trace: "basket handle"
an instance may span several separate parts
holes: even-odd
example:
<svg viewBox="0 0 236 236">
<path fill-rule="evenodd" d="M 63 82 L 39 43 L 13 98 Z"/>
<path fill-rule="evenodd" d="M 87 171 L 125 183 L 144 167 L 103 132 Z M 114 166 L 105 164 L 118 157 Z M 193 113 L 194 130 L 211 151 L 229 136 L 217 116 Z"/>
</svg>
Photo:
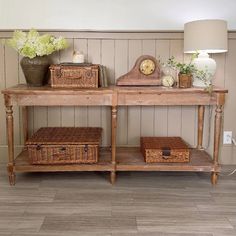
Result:
<svg viewBox="0 0 236 236">
<path fill-rule="evenodd" d="M 74 77 L 72 76 L 70 77 L 66 77 L 69 79 L 82 79 L 82 76 L 76 77 L 75 75 Z"/>
<path fill-rule="evenodd" d="M 56 153 L 52 155 L 53 159 L 55 159 L 59 161 L 61 161 L 66 160 L 70 158 L 70 155 L 68 154 L 63 154 L 63 155 L 59 153 Z"/>
<path fill-rule="evenodd" d="M 82 75 L 76 75 L 76 73 L 71 73 L 74 71 L 69 69 L 64 69 L 63 73 L 67 75 L 66 76 L 64 75 L 65 78 L 72 79 L 82 79 Z M 67 71 L 70 73 L 68 74 L 66 74 L 66 72 Z M 62 71 L 61 73 L 60 71 L 62 77 L 63 74 Z M 76 69 L 75 72 L 77 72 Z"/>
<path fill-rule="evenodd" d="M 60 69 L 56 70 L 56 76 L 57 78 L 61 78 L 63 75 L 62 70 L 63 69 Z M 82 79 L 82 76 L 81 75 L 77 76 L 71 76 L 67 75 L 66 78 L 71 79 Z M 72 72 L 72 70 L 67 69 L 69 72 Z M 66 69 L 63 70 L 64 72 L 65 74 Z"/>
</svg>

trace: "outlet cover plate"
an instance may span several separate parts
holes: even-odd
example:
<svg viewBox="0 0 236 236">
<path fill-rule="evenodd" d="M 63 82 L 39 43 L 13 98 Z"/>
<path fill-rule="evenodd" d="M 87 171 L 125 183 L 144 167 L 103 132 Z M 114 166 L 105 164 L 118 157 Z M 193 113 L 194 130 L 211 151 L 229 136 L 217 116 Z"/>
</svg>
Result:
<svg viewBox="0 0 236 236">
<path fill-rule="evenodd" d="M 232 131 L 224 131 L 223 140 L 223 144 L 232 144 Z"/>
</svg>

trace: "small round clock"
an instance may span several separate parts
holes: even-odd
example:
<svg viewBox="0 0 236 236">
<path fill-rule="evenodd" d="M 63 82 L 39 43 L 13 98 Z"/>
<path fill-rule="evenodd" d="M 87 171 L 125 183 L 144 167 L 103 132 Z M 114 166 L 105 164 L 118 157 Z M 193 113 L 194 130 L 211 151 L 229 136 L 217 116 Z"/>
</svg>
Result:
<svg viewBox="0 0 236 236">
<path fill-rule="evenodd" d="M 156 66 L 154 61 L 150 59 L 143 59 L 145 60 L 141 61 L 140 65 L 140 69 L 139 67 L 141 73 L 145 75 L 152 75 L 150 74 L 154 73 L 155 69 Z"/>
<path fill-rule="evenodd" d="M 173 86 L 175 82 L 174 78 L 170 75 L 164 75 L 162 78 L 162 85 L 166 87 L 172 87 Z"/>
</svg>

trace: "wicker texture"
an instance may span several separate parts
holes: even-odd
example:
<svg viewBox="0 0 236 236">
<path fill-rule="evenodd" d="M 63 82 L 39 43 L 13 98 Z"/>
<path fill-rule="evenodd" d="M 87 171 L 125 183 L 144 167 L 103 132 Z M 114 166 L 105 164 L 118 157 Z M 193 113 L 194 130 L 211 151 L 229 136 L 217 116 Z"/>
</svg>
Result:
<svg viewBox="0 0 236 236">
<path fill-rule="evenodd" d="M 141 137 L 140 141 L 141 143 L 141 151 L 144 157 L 145 162 L 150 163 L 155 163 L 178 162 L 182 163 L 183 162 L 189 162 L 190 154 L 188 146 L 180 137 Z"/>
<path fill-rule="evenodd" d="M 78 88 L 97 88 L 98 86 L 99 65 L 82 66 L 76 65 L 62 65 L 58 64 L 60 65 L 51 65 L 50 67 L 51 81 L 51 86 L 54 87 L 59 87 Z"/>
<path fill-rule="evenodd" d="M 50 127 L 46 128 L 40 128 L 26 143 L 28 149 L 30 164 L 64 164 L 87 163 L 95 163 L 98 161 L 99 149 L 99 145 L 101 137 L 102 128 L 93 127 L 89 128 L 85 127 L 81 128 L 67 127 Z"/>
</svg>

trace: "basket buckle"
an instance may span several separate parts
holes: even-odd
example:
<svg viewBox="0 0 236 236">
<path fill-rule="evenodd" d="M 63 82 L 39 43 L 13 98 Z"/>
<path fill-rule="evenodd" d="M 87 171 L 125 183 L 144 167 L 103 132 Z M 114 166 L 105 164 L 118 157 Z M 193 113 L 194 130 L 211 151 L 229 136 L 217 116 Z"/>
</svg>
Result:
<svg viewBox="0 0 236 236">
<path fill-rule="evenodd" d="M 88 150 L 88 144 L 85 144 L 84 148 L 84 152 L 86 152 L 87 154 Z"/>
<path fill-rule="evenodd" d="M 36 149 L 37 151 L 41 150 L 41 145 L 37 144 Z"/>
<path fill-rule="evenodd" d="M 60 151 L 66 151 L 66 147 L 62 147 L 61 146 Z"/>
<path fill-rule="evenodd" d="M 160 148 L 162 149 L 162 155 L 164 159 L 168 159 L 169 156 L 170 158 L 171 152 L 171 148 L 169 147 L 164 147 Z M 168 158 L 165 158 L 166 157 Z"/>
</svg>

